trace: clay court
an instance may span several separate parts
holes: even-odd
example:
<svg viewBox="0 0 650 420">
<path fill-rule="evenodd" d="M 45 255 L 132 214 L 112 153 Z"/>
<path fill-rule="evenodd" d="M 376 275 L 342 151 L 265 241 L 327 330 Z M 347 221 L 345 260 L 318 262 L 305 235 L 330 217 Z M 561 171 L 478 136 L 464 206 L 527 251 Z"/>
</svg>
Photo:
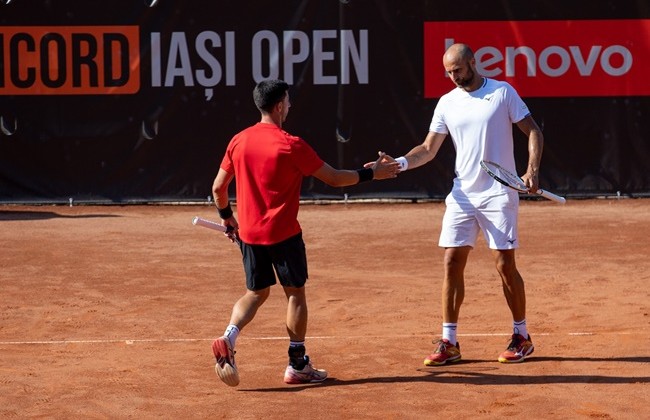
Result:
<svg viewBox="0 0 650 420">
<path fill-rule="evenodd" d="M 521 201 L 518 267 L 526 282 L 528 297 L 528 324 L 537 350 L 524 364 L 502 365 L 495 360 L 508 343 L 512 323 L 491 257 L 482 238 L 470 257 L 466 274 L 466 295 L 458 328 L 464 361 L 450 366 L 425 368 L 422 363 L 440 332 L 440 296 L 442 250 L 436 246 L 444 203 L 423 203 L 302 205 L 300 216 L 309 260 L 310 323 L 306 348 L 317 366 L 328 370 L 332 378 L 321 384 L 290 386 L 281 382 L 286 361 L 285 297 L 278 287 L 237 341 L 237 359 L 242 383 L 233 389 L 220 382 L 213 371 L 212 339 L 224 332 L 233 302 L 245 291 L 239 250 L 220 234 L 191 224 L 194 215 L 217 219 L 213 209 L 205 205 L 173 206 L 0 206 L 1 280 L 0 305 L 0 418 L 372 418 L 530 418 L 639 419 L 647 417 L 650 404 L 650 202 L 646 199 L 570 200 L 564 207 L 547 201 Z"/>
</svg>

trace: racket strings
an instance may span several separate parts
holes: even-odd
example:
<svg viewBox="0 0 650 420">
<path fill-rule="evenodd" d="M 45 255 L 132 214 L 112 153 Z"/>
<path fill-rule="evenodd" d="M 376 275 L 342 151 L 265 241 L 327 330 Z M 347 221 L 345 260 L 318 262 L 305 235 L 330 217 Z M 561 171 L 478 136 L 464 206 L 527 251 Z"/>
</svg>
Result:
<svg viewBox="0 0 650 420">
<path fill-rule="evenodd" d="M 493 162 L 487 161 L 482 161 L 481 166 L 494 178 L 501 183 L 517 190 L 522 191 L 527 191 L 527 187 L 523 181 L 520 177 L 503 168 L 499 165 Z"/>
<path fill-rule="evenodd" d="M 522 182 L 521 178 L 501 168 L 500 168 L 498 169 L 497 170 L 497 175 L 501 178 L 503 179 L 510 184 L 518 188 L 526 190 L 526 185 Z"/>
</svg>

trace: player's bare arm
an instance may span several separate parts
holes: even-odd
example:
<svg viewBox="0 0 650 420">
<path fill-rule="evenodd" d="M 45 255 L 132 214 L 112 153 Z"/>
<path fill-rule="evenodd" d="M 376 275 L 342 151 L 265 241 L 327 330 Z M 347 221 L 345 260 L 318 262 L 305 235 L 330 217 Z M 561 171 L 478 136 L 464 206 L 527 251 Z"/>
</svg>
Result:
<svg viewBox="0 0 650 420">
<path fill-rule="evenodd" d="M 359 171 L 355 170 L 351 170 L 335 169 L 325 162 L 323 166 L 313 173 L 313 176 L 333 187 L 341 187 L 354 185 L 362 181 Z M 394 160 L 390 162 L 385 159 L 384 154 L 380 154 L 379 158 L 371 165 L 363 165 L 366 169 L 370 168 L 373 172 L 372 176 L 374 180 L 379 180 L 395 178 L 399 170 L 399 165 Z"/>
<path fill-rule="evenodd" d="M 217 208 L 224 208 L 229 204 L 228 186 L 234 177 L 235 176 L 220 168 L 217 174 L 213 183 L 212 191 L 214 200 Z"/>
<path fill-rule="evenodd" d="M 539 184 L 539 171 L 543 149 L 544 137 L 540 128 L 530 114 L 517 123 L 518 128 L 528 137 L 528 148 L 529 158 L 526 172 L 522 177 L 527 187 L 532 191 L 537 191 Z"/>
<path fill-rule="evenodd" d="M 230 207 L 229 200 L 228 187 L 235 176 L 220 168 L 213 183 L 212 192 L 215 203 L 218 210 L 226 209 Z M 223 224 L 227 226 L 233 226 L 235 233 L 238 228 L 238 221 L 233 217 L 226 218 L 222 217 Z M 219 210 L 220 216 L 223 213 Z"/>
<path fill-rule="evenodd" d="M 422 144 L 419 145 L 410 150 L 407 154 L 403 156 L 407 162 L 407 168 L 410 169 L 416 168 L 429 162 L 435 158 L 444 140 L 447 136 L 447 134 L 433 132 L 429 132 Z"/>
</svg>

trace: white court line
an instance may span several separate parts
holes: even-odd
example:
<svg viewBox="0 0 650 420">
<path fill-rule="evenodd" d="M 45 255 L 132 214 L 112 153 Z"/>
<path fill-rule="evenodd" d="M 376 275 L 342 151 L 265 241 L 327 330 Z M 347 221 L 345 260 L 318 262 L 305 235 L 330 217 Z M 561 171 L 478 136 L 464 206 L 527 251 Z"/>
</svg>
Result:
<svg viewBox="0 0 650 420">
<path fill-rule="evenodd" d="M 128 344 L 143 343 L 161 343 L 190 342 L 211 341 L 215 338 L 161 338 L 157 339 L 111 339 L 45 340 L 17 341 L 0 341 L 0 345 L 52 345 L 75 344 L 99 344 L 122 343 Z M 401 335 L 347 336 L 343 337 L 335 336 L 313 336 L 307 337 L 307 340 L 324 340 L 343 339 L 347 340 L 374 339 L 414 338 L 431 337 L 432 335 L 428 334 L 426 335 Z M 567 333 L 538 333 L 532 334 L 536 337 L 543 336 L 586 336 L 609 335 L 627 335 L 638 334 L 631 332 L 571 332 Z M 499 336 L 508 337 L 512 334 L 504 333 L 471 333 L 467 334 L 458 334 L 459 337 L 495 337 Z M 245 341 L 249 340 L 256 341 L 265 341 L 288 340 L 287 336 L 272 336 L 270 337 L 241 337 L 240 340 Z"/>
</svg>

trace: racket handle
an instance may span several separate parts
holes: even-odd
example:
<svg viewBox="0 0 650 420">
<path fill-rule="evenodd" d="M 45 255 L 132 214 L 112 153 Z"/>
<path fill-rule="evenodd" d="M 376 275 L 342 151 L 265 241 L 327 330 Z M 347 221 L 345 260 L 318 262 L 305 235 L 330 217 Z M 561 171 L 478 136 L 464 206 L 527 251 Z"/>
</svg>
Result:
<svg viewBox="0 0 650 420">
<path fill-rule="evenodd" d="M 193 225 L 196 225 L 204 227 L 222 232 L 228 233 L 234 229 L 230 226 L 225 226 L 218 223 L 195 216 L 192 221 Z"/>
<path fill-rule="evenodd" d="M 231 226 L 225 226 L 215 222 L 196 216 L 192 219 L 192 224 L 195 225 L 204 227 L 225 233 L 235 244 L 240 245 L 240 240 L 237 234 L 233 233 L 235 229 Z"/>
<path fill-rule="evenodd" d="M 565 198 L 545 190 L 541 189 L 537 190 L 537 194 L 547 199 L 561 204 L 565 204 L 566 203 L 566 199 Z"/>
</svg>

